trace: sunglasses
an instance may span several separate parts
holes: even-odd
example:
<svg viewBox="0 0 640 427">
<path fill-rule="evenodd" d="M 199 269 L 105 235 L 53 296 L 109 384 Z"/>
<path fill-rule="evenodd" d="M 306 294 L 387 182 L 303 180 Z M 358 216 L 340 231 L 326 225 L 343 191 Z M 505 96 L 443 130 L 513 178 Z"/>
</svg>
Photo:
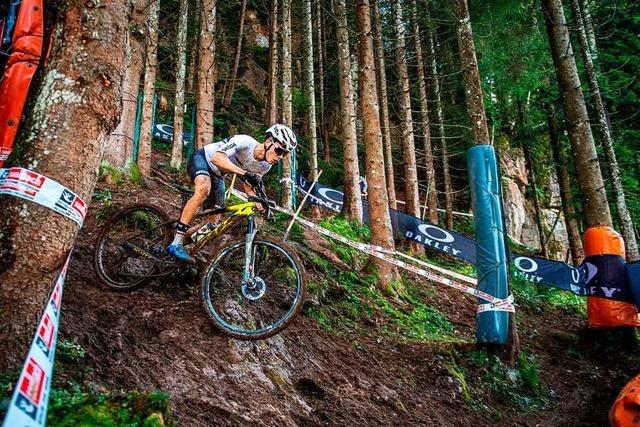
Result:
<svg viewBox="0 0 640 427">
<path fill-rule="evenodd" d="M 275 153 L 279 156 L 285 156 L 288 152 L 284 149 L 278 146 L 275 146 L 274 149 Z"/>
</svg>

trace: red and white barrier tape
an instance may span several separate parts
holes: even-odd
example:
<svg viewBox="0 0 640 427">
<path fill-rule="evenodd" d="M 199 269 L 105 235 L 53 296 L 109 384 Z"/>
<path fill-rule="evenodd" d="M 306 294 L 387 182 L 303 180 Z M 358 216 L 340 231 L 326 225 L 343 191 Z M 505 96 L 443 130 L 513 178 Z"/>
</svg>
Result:
<svg viewBox="0 0 640 427">
<path fill-rule="evenodd" d="M 361 251 L 390 263 L 427 279 L 456 289 L 468 294 L 485 300 L 488 303 L 478 305 L 477 309 L 478 313 L 490 311 L 502 311 L 515 312 L 512 295 L 505 299 L 501 299 L 493 296 L 487 293 L 453 280 L 430 272 L 408 263 L 394 258 L 390 255 L 392 252 L 381 247 L 353 241 L 343 236 L 319 226 L 312 222 L 297 216 L 296 220 L 303 225 L 333 239 L 341 242 Z M 277 206 L 272 209 L 290 215 L 294 213 Z M 234 190 L 235 195 L 242 198 L 244 197 L 244 193 Z"/>
<path fill-rule="evenodd" d="M 81 226 L 87 213 L 87 205 L 82 199 L 70 190 L 62 185 L 42 175 L 24 168 L 16 167 L 0 169 L 0 194 L 10 195 L 34 202 L 51 209 L 71 219 Z"/>
<path fill-rule="evenodd" d="M 3 423 L 3 427 L 26 426 L 45 426 L 46 419 L 61 312 L 61 304 L 65 278 L 71 255 L 70 252 L 57 279 L 37 329 Z M 65 187 L 49 178 L 27 169 L 14 167 L 9 169 L 0 169 L 0 193 L 19 197 L 40 204 L 66 216 L 81 226 L 86 215 L 87 210 L 85 202 L 77 195 Z"/>
</svg>

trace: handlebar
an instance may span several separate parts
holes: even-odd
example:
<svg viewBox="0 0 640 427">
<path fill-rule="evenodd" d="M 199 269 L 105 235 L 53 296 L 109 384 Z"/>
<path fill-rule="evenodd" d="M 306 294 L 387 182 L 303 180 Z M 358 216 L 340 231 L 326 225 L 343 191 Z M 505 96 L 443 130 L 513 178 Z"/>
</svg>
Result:
<svg viewBox="0 0 640 427">
<path fill-rule="evenodd" d="M 262 181 L 261 180 L 259 186 L 253 188 L 257 194 L 256 196 L 250 196 L 246 199 L 249 201 L 258 203 L 262 204 L 265 209 L 265 213 L 264 216 L 268 219 L 272 217 L 271 208 L 271 202 L 269 201 Z"/>
</svg>

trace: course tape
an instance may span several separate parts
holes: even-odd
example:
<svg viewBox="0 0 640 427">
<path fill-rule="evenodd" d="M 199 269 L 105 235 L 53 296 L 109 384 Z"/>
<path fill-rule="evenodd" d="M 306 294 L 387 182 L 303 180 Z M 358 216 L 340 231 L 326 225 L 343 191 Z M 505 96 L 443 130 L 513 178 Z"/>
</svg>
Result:
<svg viewBox="0 0 640 427">
<path fill-rule="evenodd" d="M 82 199 L 70 190 L 62 185 L 42 175 L 24 168 L 16 167 L 0 169 L 0 194 L 10 195 L 34 202 L 51 209 L 61 214 L 74 221 L 81 227 L 87 212 L 87 205 Z"/>
<path fill-rule="evenodd" d="M 46 419 L 61 312 L 61 304 L 66 274 L 71 255 L 71 251 L 56 281 L 37 329 L 3 423 L 3 427 L 45 426 Z M 24 168 L 15 167 L 8 169 L 0 169 L 0 193 L 14 196 L 37 203 L 53 210 L 74 221 L 81 227 L 87 211 L 86 203 L 77 195 L 62 185 L 42 175 Z"/>
<path fill-rule="evenodd" d="M 427 279 L 461 291 L 486 301 L 488 303 L 478 305 L 477 312 L 500 311 L 515 312 L 512 295 L 505 299 L 499 299 L 489 294 L 472 287 L 442 276 L 435 274 L 403 261 L 394 258 L 390 255 L 392 251 L 376 246 L 353 241 L 343 236 L 319 226 L 312 222 L 300 217 L 295 217 L 295 220 L 305 226 L 333 239 L 341 242 L 361 251 L 390 263 Z M 276 206 L 272 208 L 278 211 L 289 215 L 293 215 L 293 213 L 280 207 Z M 244 193 L 234 190 L 234 196 L 243 197 Z"/>
<path fill-rule="evenodd" d="M 44 426 L 46 422 L 49 395 L 51 386 L 52 376 L 61 310 L 61 303 L 67 269 L 71 254 L 69 254 L 51 294 L 39 324 L 13 395 L 2 427 L 27 426 Z"/>
</svg>

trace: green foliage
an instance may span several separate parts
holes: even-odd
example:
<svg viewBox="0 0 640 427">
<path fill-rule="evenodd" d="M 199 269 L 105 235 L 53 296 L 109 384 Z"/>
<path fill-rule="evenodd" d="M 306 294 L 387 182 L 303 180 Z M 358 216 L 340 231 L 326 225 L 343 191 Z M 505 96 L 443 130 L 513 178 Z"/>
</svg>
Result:
<svg viewBox="0 0 640 427">
<path fill-rule="evenodd" d="M 54 389 L 51 393 L 47 421 L 48 425 L 65 426 L 102 426 L 106 427 L 137 426 L 173 426 L 178 425 L 172 420 L 168 407 L 169 394 L 157 391 L 146 393 L 99 393 L 83 390 L 77 385 L 68 389 Z"/>
<path fill-rule="evenodd" d="M 112 192 L 108 187 L 102 190 L 93 194 L 92 200 L 103 203 L 96 213 L 96 219 L 101 222 L 111 214 L 113 213 L 115 208 L 113 204 L 113 197 Z"/>
<path fill-rule="evenodd" d="M 429 291 L 415 287 L 411 281 L 404 281 L 401 286 L 406 290 L 402 295 L 403 301 L 391 299 L 390 295 L 379 287 L 378 275 L 337 270 L 328 260 L 315 254 L 306 255 L 317 280 L 309 283 L 309 291 L 319 298 L 321 305 L 312 307 L 306 312 L 322 326 L 329 330 L 336 332 L 353 329 L 357 322 L 366 318 L 378 324 L 382 333 L 404 339 L 416 341 L 457 341 L 453 326 L 443 313 L 423 301 Z M 346 234 L 353 235 L 354 231 L 349 226 Z M 349 222 L 342 222 L 342 228 Z"/>
<path fill-rule="evenodd" d="M 570 292 L 561 290 L 532 284 L 522 277 L 519 277 L 517 272 L 513 270 L 510 277 L 510 281 L 511 291 L 513 292 L 516 304 L 531 310 L 539 312 L 545 309 L 558 310 L 581 315 L 586 315 L 586 300 Z"/>
<path fill-rule="evenodd" d="M 134 184 L 139 184 L 142 179 L 142 174 L 137 164 L 131 160 L 131 162 L 129 159 L 125 165 L 125 173 L 127 176 L 129 181 Z"/>
<path fill-rule="evenodd" d="M 485 350 L 476 350 L 470 352 L 462 353 L 454 352 L 452 359 L 447 365 L 449 373 L 457 379 L 462 388 L 465 401 L 472 408 L 484 411 L 496 411 L 484 405 L 484 401 L 498 399 L 512 404 L 520 412 L 528 413 L 545 409 L 549 405 L 552 392 L 542 381 L 540 377 L 540 366 L 537 358 L 524 352 L 520 353 L 515 367 L 511 368 L 507 366 L 495 355 L 491 355 Z M 467 383 L 466 376 L 472 376 L 476 378 L 473 383 Z M 493 414 L 497 416 L 502 416 L 498 413 Z"/>
<path fill-rule="evenodd" d="M 100 164 L 98 174 L 98 178 L 105 181 L 110 184 L 114 184 L 119 186 L 124 183 L 124 176 L 123 172 L 119 169 L 110 165 L 107 161 L 102 161 Z"/>
</svg>

